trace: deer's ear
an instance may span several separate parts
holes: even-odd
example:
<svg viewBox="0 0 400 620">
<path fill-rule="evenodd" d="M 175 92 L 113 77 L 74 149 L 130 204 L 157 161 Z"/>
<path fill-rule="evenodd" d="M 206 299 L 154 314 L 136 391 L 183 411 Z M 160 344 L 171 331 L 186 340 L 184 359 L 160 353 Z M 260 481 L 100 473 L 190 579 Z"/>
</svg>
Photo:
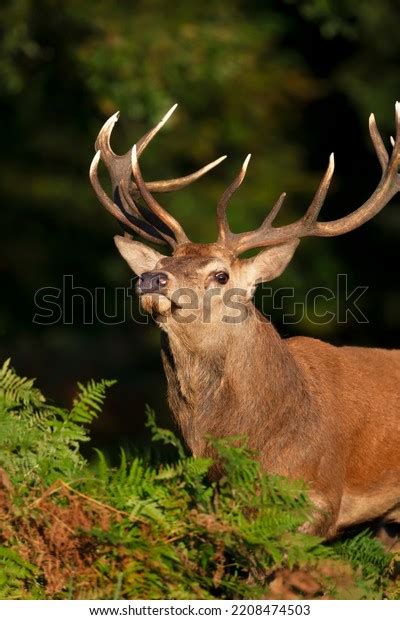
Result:
<svg viewBox="0 0 400 620">
<path fill-rule="evenodd" d="M 145 272 L 153 270 L 160 259 L 164 258 L 164 255 L 149 247 L 141 243 L 122 236 L 115 236 L 114 239 L 116 245 L 121 255 L 126 261 L 136 275 L 140 275 Z"/>
<path fill-rule="evenodd" d="M 242 265 L 248 285 L 254 286 L 262 282 L 273 280 L 281 275 L 286 268 L 292 258 L 295 251 L 299 243 L 298 239 L 269 248 L 261 252 L 254 257 L 248 259 L 244 259 Z"/>
</svg>

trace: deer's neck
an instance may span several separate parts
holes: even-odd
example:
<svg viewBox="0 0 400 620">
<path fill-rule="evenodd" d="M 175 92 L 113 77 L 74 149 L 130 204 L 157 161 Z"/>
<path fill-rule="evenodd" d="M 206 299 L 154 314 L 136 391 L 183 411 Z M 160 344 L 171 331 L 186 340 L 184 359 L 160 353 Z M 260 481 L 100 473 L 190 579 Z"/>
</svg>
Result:
<svg viewBox="0 0 400 620">
<path fill-rule="evenodd" d="M 185 338 L 182 334 L 169 333 L 163 337 L 163 361 L 168 383 L 169 404 L 187 444 L 195 455 L 207 455 L 207 436 L 221 437 L 241 434 L 247 436 L 253 449 L 265 448 L 266 437 L 273 442 L 276 450 L 278 446 L 280 430 L 284 428 L 286 439 L 297 432 L 299 416 L 306 415 L 309 397 L 303 375 L 284 341 L 279 336 L 271 324 L 253 308 L 249 317 L 243 324 L 231 325 L 204 346 L 196 346 L 196 339 Z"/>
</svg>

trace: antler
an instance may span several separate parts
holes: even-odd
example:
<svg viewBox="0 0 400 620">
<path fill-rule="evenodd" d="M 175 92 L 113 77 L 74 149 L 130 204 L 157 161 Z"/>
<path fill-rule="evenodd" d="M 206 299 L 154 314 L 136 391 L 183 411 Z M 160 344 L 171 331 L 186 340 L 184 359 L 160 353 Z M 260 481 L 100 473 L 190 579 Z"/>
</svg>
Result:
<svg viewBox="0 0 400 620">
<path fill-rule="evenodd" d="M 396 136 L 395 141 L 391 137 L 392 151 L 390 159 L 376 124 L 375 117 L 371 114 L 369 120 L 370 135 L 379 161 L 382 169 L 382 175 L 379 183 L 372 195 L 357 209 L 348 215 L 335 220 L 324 222 L 316 221 L 323 204 L 331 182 L 334 170 L 334 154 L 331 154 L 328 167 L 311 203 L 304 216 L 296 222 L 282 227 L 274 228 L 272 224 L 282 206 L 285 196 L 284 192 L 280 197 L 262 224 L 257 230 L 236 234 L 230 230 L 226 216 L 226 211 L 229 200 L 241 184 L 245 176 L 250 156 L 247 157 L 239 174 L 220 199 L 217 209 L 218 237 L 218 242 L 227 247 L 237 255 L 242 253 L 249 249 L 275 245 L 309 236 L 319 236 L 324 237 L 340 235 L 355 229 L 375 216 L 390 200 L 400 189 L 400 176 L 399 172 L 400 156 L 400 102 L 395 103 Z"/>
<path fill-rule="evenodd" d="M 135 232 L 149 241 L 159 244 L 168 243 L 173 246 L 189 241 L 181 226 L 168 212 L 163 209 L 151 195 L 149 191 L 160 192 L 169 192 L 184 188 L 201 177 L 224 160 L 225 156 L 212 162 L 193 173 L 181 178 L 144 183 L 138 167 L 137 160 L 151 141 L 167 121 L 178 106 L 175 104 L 154 128 L 153 128 L 136 143 L 135 168 L 140 179 L 134 183 L 131 179 L 133 161 L 131 150 L 123 155 L 116 155 L 110 146 L 110 138 L 113 128 L 119 117 L 119 112 L 111 116 L 105 123 L 99 133 L 95 145 L 96 152 L 90 167 L 90 181 L 102 205 L 115 216 L 127 232 Z M 103 189 L 98 178 L 98 166 L 100 159 L 104 162 L 111 178 L 113 198 L 109 197 Z M 145 200 L 147 207 L 141 205 L 137 202 L 141 197 Z"/>
</svg>

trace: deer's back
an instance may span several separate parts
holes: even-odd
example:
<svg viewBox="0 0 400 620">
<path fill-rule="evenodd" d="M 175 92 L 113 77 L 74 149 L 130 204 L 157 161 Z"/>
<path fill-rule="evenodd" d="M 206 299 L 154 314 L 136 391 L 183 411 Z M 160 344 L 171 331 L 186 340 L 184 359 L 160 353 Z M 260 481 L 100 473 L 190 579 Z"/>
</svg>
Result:
<svg viewBox="0 0 400 620">
<path fill-rule="evenodd" d="M 326 424 L 332 429 L 336 444 L 335 448 L 338 459 L 343 458 L 347 486 L 364 484 L 366 492 L 377 484 L 384 484 L 383 479 L 389 480 L 392 475 L 398 485 L 400 481 L 400 350 L 391 350 L 356 347 L 337 347 L 312 338 L 298 337 L 286 341 L 297 362 L 304 372 L 315 403 L 319 410 L 322 425 Z"/>
</svg>

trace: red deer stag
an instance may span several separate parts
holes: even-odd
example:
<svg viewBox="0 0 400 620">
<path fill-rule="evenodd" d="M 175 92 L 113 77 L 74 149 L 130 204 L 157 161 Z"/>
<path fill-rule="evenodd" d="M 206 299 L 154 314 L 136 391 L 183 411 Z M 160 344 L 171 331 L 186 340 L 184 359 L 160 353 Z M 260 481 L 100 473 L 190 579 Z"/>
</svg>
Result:
<svg viewBox="0 0 400 620">
<path fill-rule="evenodd" d="M 372 114 L 369 124 L 371 138 L 382 170 L 382 176 L 375 190 L 364 204 L 348 215 L 332 221 L 316 221 L 333 176 L 334 159 L 332 154 L 326 172 L 305 215 L 297 222 L 279 227 L 272 226 L 285 198 L 283 193 L 257 230 L 235 234 L 229 228 L 226 211 L 229 200 L 243 182 L 250 155 L 246 158 L 240 173 L 223 194 L 217 206 L 218 240 L 210 244 L 191 243 L 181 226 L 153 197 L 152 192 L 171 191 L 185 186 L 219 163 L 222 158 L 189 176 L 178 179 L 145 183 L 137 159 L 172 113 L 175 107 L 124 156 L 115 155 L 110 146 L 110 135 L 118 116 L 112 116 L 100 131 L 90 172 L 91 182 L 100 201 L 122 224 L 126 236 L 115 236 L 116 247 L 139 279 L 137 289 L 143 308 L 154 316 L 163 333 L 162 358 L 168 382 L 169 405 L 193 455 L 210 455 L 207 436 L 247 435 L 251 449 L 257 451 L 263 470 L 308 481 L 318 514 L 308 531 L 330 538 L 342 527 L 379 517 L 394 520 L 400 517 L 400 351 L 331 345 L 309 337 L 281 338 L 270 323 L 255 308 L 252 299 L 257 283 L 276 279 L 290 262 L 301 238 L 309 236 L 330 237 L 350 232 L 377 214 L 400 189 L 400 105 L 396 103 L 396 136 L 389 156 Z M 100 158 L 104 162 L 112 180 L 113 198 L 109 198 L 99 183 L 97 171 Z M 131 238 L 133 232 L 155 244 L 170 244 L 173 255 L 167 256 Z M 230 294 L 232 299 L 241 304 L 241 321 L 235 320 L 238 305 L 223 303 Z M 252 258 L 239 259 L 247 249 L 264 249 Z"/>
</svg>

